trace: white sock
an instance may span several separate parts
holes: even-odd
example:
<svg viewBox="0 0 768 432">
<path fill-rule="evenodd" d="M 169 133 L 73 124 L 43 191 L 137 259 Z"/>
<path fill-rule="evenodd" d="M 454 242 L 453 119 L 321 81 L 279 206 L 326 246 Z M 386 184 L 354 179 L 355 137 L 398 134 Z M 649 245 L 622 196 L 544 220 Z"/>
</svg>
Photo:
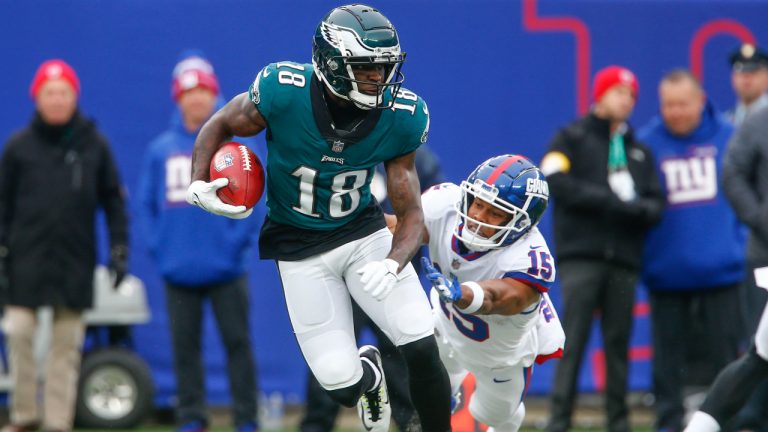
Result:
<svg viewBox="0 0 768 432">
<path fill-rule="evenodd" d="M 696 411 L 692 417 L 684 432 L 719 432 L 721 428 L 718 422 L 710 415 L 702 411 Z"/>
</svg>

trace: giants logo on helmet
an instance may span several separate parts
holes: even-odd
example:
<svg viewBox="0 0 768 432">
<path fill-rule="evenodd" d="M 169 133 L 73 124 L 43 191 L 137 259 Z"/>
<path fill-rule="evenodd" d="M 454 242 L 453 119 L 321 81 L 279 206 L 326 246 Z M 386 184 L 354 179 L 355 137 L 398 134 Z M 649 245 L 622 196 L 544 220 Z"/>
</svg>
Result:
<svg viewBox="0 0 768 432">
<path fill-rule="evenodd" d="M 548 197 L 549 193 L 548 184 L 546 180 L 529 178 L 526 183 L 526 193 Z"/>
</svg>

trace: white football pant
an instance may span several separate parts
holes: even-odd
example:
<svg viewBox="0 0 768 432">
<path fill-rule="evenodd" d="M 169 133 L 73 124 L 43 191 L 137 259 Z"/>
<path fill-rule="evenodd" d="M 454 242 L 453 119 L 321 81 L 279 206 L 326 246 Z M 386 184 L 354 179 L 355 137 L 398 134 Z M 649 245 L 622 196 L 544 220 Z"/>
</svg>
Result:
<svg viewBox="0 0 768 432">
<path fill-rule="evenodd" d="M 481 367 L 477 365 L 464 364 L 445 338 L 442 338 L 438 331 L 437 338 L 441 358 L 450 377 L 452 394 L 457 394 L 467 374 L 472 371 L 476 381 L 476 388 L 469 401 L 469 410 L 473 418 L 493 428 L 494 432 L 517 432 L 521 426 L 525 413 L 525 409 L 522 401 L 533 366 L 525 368 L 522 364 L 498 368 Z"/>
<path fill-rule="evenodd" d="M 354 332 L 350 295 L 397 347 L 433 335 L 433 325 L 430 305 L 413 267 L 410 263 L 399 273 L 399 281 L 390 294 L 382 301 L 378 301 L 364 291 L 357 270 L 369 262 L 384 260 L 391 249 L 392 234 L 385 228 L 368 236 L 336 248 L 330 251 L 299 261 L 277 261 L 291 323 L 303 354 L 314 375 L 325 389 L 330 390 L 348 387 L 360 380 L 363 374 Z"/>
</svg>

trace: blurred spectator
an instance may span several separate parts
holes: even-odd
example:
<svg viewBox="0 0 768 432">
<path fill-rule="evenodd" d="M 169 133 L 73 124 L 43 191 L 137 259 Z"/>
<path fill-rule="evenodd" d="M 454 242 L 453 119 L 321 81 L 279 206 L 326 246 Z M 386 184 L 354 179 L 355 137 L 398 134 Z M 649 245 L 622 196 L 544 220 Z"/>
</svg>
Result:
<svg viewBox="0 0 768 432">
<path fill-rule="evenodd" d="M 754 275 L 754 269 L 768 266 L 768 105 L 750 115 L 737 131 L 730 141 L 723 165 L 723 185 L 726 195 L 734 209 L 738 218 L 749 227 L 746 256 L 748 269 L 746 282 L 742 287 L 741 306 L 746 326 L 745 331 L 748 338 L 754 335 L 768 296 L 768 292 L 757 287 Z M 738 428 L 768 431 L 768 382 L 759 387 L 755 394 L 736 419 Z"/>
<path fill-rule="evenodd" d="M 653 353 L 653 389 L 656 400 L 656 429 L 662 431 L 682 431 L 685 412 L 683 401 L 684 383 L 691 373 L 685 358 L 691 349 L 703 350 L 706 369 L 700 372 L 701 384 L 709 385 L 720 370 L 736 357 L 740 322 L 740 311 L 737 288 L 744 276 L 744 232 L 720 188 L 722 162 L 733 127 L 725 118 L 718 115 L 708 100 L 698 80 L 689 71 L 680 69 L 666 74 L 659 84 L 660 116 L 653 119 L 639 132 L 639 138 L 652 149 L 667 198 L 667 205 L 659 225 L 649 232 L 643 259 L 643 280 L 650 292 Z"/>
<path fill-rule="evenodd" d="M 358 339 L 365 328 L 370 329 L 376 337 L 378 347 L 381 353 L 392 409 L 392 416 L 399 429 L 404 432 L 416 430 L 420 427 L 417 415 L 411 401 L 407 378 L 408 372 L 406 364 L 396 347 L 353 300 L 353 317 L 356 334 Z M 306 402 L 306 411 L 300 425 L 300 432 L 331 432 L 341 406 L 330 398 L 311 373 L 308 376 Z M 432 186 L 446 181 L 437 156 L 427 145 L 423 144 L 416 151 L 415 164 L 422 192 Z M 386 174 L 383 165 L 379 165 L 371 184 L 371 191 L 387 213 L 394 213 L 387 197 Z M 421 252 L 412 259 L 412 263 L 418 272 L 421 266 L 420 262 Z"/>
<path fill-rule="evenodd" d="M 227 367 L 233 402 L 233 417 L 238 432 L 256 431 L 257 407 L 256 373 L 248 325 L 249 306 L 248 283 L 245 268 L 258 218 L 239 220 L 217 217 L 189 205 L 184 198 L 190 182 L 193 144 L 201 126 L 213 113 L 219 103 L 219 85 L 212 66 L 200 53 L 191 51 L 184 54 L 173 72 L 172 96 L 179 110 L 172 117 L 170 127 L 153 141 L 147 150 L 138 193 L 141 219 L 150 251 L 166 284 L 167 305 L 172 337 L 178 396 L 177 418 L 182 432 L 201 432 L 207 429 L 206 397 L 201 347 L 204 302 L 209 301 L 216 319 L 227 355 Z"/>
<path fill-rule="evenodd" d="M 762 223 L 754 210 L 761 205 L 766 189 L 759 190 L 759 177 L 764 175 L 758 167 L 766 158 L 759 153 L 759 143 L 762 139 L 754 131 L 743 137 L 734 137 L 724 167 L 724 185 L 727 195 L 735 209 L 739 218 L 750 227 L 751 233 L 748 243 L 747 255 L 748 267 L 763 266 L 768 262 L 768 229 L 763 236 L 767 239 L 762 241 L 757 227 Z M 733 68 L 732 81 L 738 100 L 737 107 L 727 113 L 738 128 L 746 118 L 768 106 L 768 54 L 751 44 L 744 44 L 732 53 L 730 60 Z M 755 289 L 753 274 L 748 271 L 746 283 L 740 287 L 741 306 L 744 314 L 744 333 L 742 337 L 742 345 L 753 335 L 765 301 L 766 293 L 761 289 Z M 754 395 L 735 420 L 735 424 L 745 429 L 768 421 L 763 413 L 768 412 L 768 383 L 758 388 Z M 756 126 L 751 128 L 759 128 L 762 133 L 766 127 Z"/>
<path fill-rule="evenodd" d="M 12 395 L 10 405 L 10 424 L 4 428 L 5 432 L 35 431 L 40 422 L 37 390 L 38 376 L 33 348 L 37 324 L 37 308 L 52 305 L 54 313 L 52 335 L 47 359 L 43 392 L 42 426 L 48 431 L 70 431 L 72 427 L 85 326 L 82 318 L 83 310 L 93 307 L 93 279 L 96 262 L 96 213 L 100 207 L 106 212 L 111 250 L 111 268 L 116 288 L 125 275 L 128 255 L 125 205 L 119 175 L 106 138 L 98 131 L 93 121 L 86 118 L 78 108 L 80 85 L 76 72 L 63 60 L 48 60 L 40 66 L 33 80 L 30 91 L 36 105 L 36 111 L 30 125 L 13 135 L 7 142 L 0 163 L 0 285 L 6 305 L 2 327 L 9 347 L 12 378 Z"/>
<path fill-rule="evenodd" d="M 732 69 L 732 85 L 737 97 L 737 105 L 732 109 L 728 111 L 727 115 L 734 125 L 739 126 L 752 113 L 768 105 L 768 58 L 768 54 L 751 44 L 743 44 L 729 56 Z"/>
<path fill-rule="evenodd" d="M 636 141 L 627 121 L 634 108 L 639 88 L 635 75 L 625 67 L 611 66 L 597 72 L 593 85 L 593 109 L 589 114 L 560 130 L 553 139 L 541 165 L 542 171 L 547 177 L 554 206 L 554 231 L 557 262 L 564 305 L 563 325 L 566 335 L 564 356 L 558 364 L 552 396 L 552 416 L 547 429 L 551 432 L 567 431 L 570 426 L 580 366 L 591 328 L 594 314 L 600 312 L 607 373 L 606 392 L 607 430 L 614 432 L 630 431 L 626 401 L 628 370 L 628 348 L 633 318 L 633 309 L 642 249 L 647 229 L 658 220 L 664 204 L 651 153 L 645 146 Z"/>
</svg>

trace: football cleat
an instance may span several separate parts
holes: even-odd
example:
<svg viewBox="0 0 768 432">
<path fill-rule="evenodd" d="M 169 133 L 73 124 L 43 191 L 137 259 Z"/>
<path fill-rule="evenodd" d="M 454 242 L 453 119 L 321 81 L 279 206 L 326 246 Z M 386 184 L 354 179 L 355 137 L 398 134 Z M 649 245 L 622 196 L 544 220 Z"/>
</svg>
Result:
<svg viewBox="0 0 768 432">
<path fill-rule="evenodd" d="M 383 371 L 381 356 L 377 348 L 370 345 L 365 345 L 359 349 L 359 354 L 362 362 L 367 363 L 372 367 L 377 375 L 378 384 L 371 390 L 364 393 L 358 401 L 358 413 L 366 431 L 371 432 L 388 432 L 390 424 L 391 410 L 389 398 L 387 390 L 386 382 Z"/>
</svg>

